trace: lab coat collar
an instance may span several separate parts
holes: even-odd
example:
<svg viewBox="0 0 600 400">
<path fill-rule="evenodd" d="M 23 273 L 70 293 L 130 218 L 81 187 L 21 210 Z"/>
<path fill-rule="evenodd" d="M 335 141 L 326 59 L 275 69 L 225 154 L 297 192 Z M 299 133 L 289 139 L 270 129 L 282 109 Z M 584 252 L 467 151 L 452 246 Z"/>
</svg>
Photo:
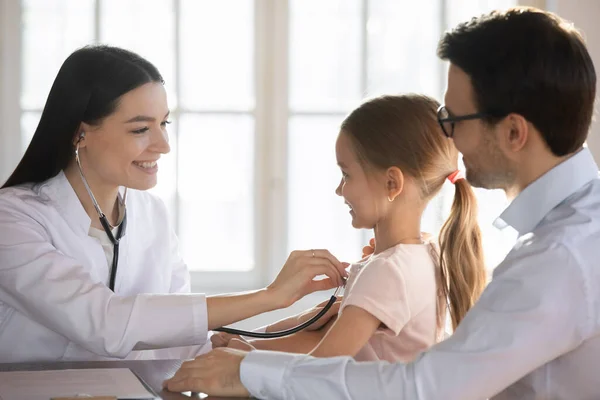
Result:
<svg viewBox="0 0 600 400">
<path fill-rule="evenodd" d="M 87 235 L 91 225 L 91 220 L 63 171 L 61 171 L 58 175 L 50 179 L 44 183 L 41 189 L 49 198 L 64 217 L 72 228 L 78 233 Z"/>
</svg>

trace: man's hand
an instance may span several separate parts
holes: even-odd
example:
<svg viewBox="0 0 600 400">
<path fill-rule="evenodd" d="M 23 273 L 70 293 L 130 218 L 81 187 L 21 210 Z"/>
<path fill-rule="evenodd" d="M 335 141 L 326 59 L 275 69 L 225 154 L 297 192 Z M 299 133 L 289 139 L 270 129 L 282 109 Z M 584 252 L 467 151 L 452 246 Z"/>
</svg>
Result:
<svg viewBox="0 0 600 400">
<path fill-rule="evenodd" d="M 184 392 L 189 391 L 203 393 L 215 396 L 244 397 L 249 397 L 249 393 L 241 383 L 240 374 L 240 366 L 247 353 L 243 351 L 226 348 L 219 348 L 200 356 L 193 360 L 184 362 L 180 368 L 172 378 L 163 383 L 162 387 L 174 392 Z"/>
</svg>

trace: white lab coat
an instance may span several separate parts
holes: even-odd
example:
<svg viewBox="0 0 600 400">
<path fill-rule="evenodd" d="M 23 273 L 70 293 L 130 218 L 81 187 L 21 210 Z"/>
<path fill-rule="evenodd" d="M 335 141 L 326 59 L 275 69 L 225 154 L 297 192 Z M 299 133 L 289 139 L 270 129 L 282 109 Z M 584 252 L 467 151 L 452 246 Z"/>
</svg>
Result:
<svg viewBox="0 0 600 400">
<path fill-rule="evenodd" d="M 121 239 L 118 269 L 114 294 L 106 285 L 110 271 L 105 254 L 99 242 L 88 235 L 91 221 L 63 172 L 40 185 L 25 185 L 0 190 L 0 362 L 54 361 L 59 360 L 100 360 L 116 358 L 192 358 L 207 341 L 207 312 L 205 295 L 190 293 L 189 272 L 178 251 L 177 239 L 170 226 L 166 208 L 160 199 L 146 192 L 129 190 L 126 201 L 127 213 L 126 235 Z"/>
</svg>

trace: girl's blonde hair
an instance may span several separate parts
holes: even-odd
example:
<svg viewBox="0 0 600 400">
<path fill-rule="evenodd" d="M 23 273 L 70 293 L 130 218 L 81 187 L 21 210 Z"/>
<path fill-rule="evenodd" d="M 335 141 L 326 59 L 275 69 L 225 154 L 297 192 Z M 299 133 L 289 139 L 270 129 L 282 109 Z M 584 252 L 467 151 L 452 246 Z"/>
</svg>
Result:
<svg viewBox="0 0 600 400">
<path fill-rule="evenodd" d="M 450 139 L 445 137 L 437 121 L 438 102 L 427 96 L 412 94 L 393 96 L 383 96 L 365 102 L 348 116 L 341 125 L 341 131 L 350 138 L 359 159 L 364 166 L 384 170 L 395 165 L 419 185 L 421 197 L 426 203 L 439 192 L 447 177 L 457 169 L 458 152 Z M 477 203 L 472 187 L 462 178 L 455 183 L 455 193 L 450 215 L 442 227 L 439 237 L 440 250 L 439 259 L 442 292 L 447 301 L 454 329 L 479 297 L 486 283 L 481 234 L 477 221 Z"/>
</svg>

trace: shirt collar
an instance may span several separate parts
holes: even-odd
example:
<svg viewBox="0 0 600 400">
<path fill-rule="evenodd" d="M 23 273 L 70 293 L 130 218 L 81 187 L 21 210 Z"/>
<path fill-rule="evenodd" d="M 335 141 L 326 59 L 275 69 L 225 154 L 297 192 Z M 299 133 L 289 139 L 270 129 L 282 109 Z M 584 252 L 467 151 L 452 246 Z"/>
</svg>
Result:
<svg viewBox="0 0 600 400">
<path fill-rule="evenodd" d="M 543 219 L 549 212 L 589 182 L 598 178 L 598 168 L 588 148 L 584 148 L 557 166 L 556 166 L 525 188 L 511 203 L 494 223 L 495 228 L 503 229 L 510 225 L 521 235 L 532 231 Z"/>
</svg>

